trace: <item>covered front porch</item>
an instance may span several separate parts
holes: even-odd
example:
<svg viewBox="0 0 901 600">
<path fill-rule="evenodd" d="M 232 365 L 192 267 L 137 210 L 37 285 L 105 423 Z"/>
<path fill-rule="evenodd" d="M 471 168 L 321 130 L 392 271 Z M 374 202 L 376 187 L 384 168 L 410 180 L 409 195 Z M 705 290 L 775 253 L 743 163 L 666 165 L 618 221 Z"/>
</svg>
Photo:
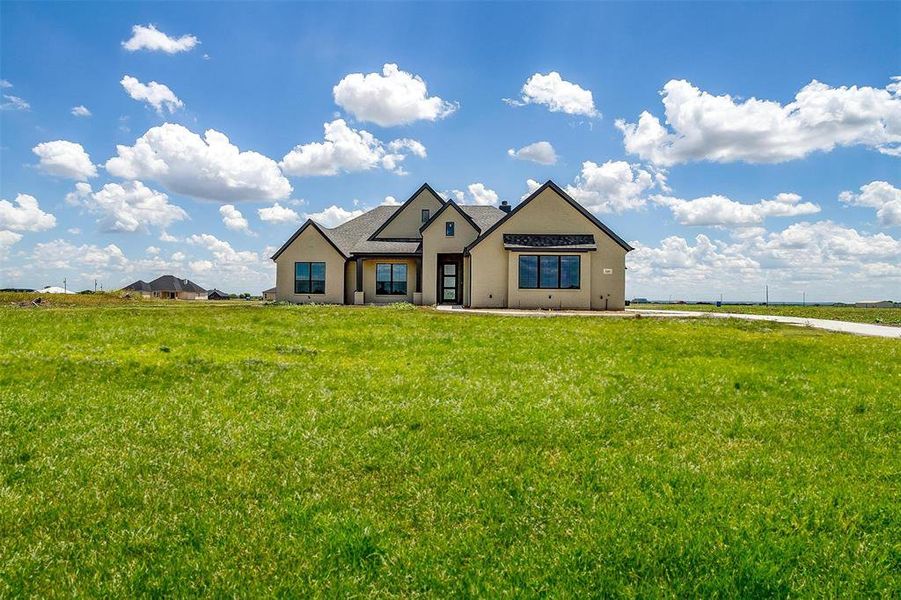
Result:
<svg viewBox="0 0 901 600">
<path fill-rule="evenodd" d="M 347 296 L 345 300 L 347 304 L 361 305 L 366 304 L 387 304 L 401 302 L 406 302 L 417 305 L 422 305 L 422 254 L 400 254 L 380 253 L 378 254 L 355 254 L 347 263 L 346 282 Z"/>
</svg>

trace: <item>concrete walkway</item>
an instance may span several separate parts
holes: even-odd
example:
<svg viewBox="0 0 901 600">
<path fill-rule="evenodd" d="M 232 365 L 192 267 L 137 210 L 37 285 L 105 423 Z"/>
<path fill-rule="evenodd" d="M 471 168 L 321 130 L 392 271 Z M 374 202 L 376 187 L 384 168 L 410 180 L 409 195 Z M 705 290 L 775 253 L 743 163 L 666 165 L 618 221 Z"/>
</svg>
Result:
<svg viewBox="0 0 901 600">
<path fill-rule="evenodd" d="M 636 309 L 627 309 L 623 311 L 557 311 L 510 309 L 472 309 L 455 306 L 439 305 L 438 310 L 457 313 L 490 314 L 519 317 L 553 317 L 584 316 L 614 318 L 634 318 L 638 317 L 653 318 L 732 318 L 759 321 L 767 321 L 857 335 L 888 338 L 901 339 L 901 327 L 897 327 L 823 319 L 770 315 L 670 310 Z"/>
</svg>

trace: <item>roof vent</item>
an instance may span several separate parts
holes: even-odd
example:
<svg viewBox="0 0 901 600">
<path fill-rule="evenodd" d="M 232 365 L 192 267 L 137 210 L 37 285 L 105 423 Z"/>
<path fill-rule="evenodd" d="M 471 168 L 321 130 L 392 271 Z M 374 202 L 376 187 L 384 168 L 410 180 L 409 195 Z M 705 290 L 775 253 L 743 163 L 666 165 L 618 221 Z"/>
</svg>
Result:
<svg viewBox="0 0 901 600">
<path fill-rule="evenodd" d="M 500 210 L 506 213 L 510 213 L 512 209 L 511 205 L 505 200 L 500 204 Z"/>
</svg>

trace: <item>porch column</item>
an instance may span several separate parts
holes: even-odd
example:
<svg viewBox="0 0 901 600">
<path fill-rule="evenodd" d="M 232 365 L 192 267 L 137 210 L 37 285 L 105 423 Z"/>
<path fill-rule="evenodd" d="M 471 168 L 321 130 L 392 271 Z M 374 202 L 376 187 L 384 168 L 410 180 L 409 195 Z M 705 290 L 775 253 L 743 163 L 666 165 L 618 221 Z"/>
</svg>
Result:
<svg viewBox="0 0 901 600">
<path fill-rule="evenodd" d="M 356 264 L 356 287 L 354 295 L 354 305 L 360 305 L 364 304 L 363 277 L 363 258 L 358 256 L 355 260 Z"/>
<path fill-rule="evenodd" d="M 416 271 L 415 292 L 420 294 L 422 291 L 422 269 L 423 261 L 422 257 L 417 257 L 415 260 Z"/>
<path fill-rule="evenodd" d="M 415 282 L 415 291 L 413 295 L 413 305 L 422 305 L 422 268 L 423 260 L 421 256 L 415 258 L 416 277 Z"/>
</svg>

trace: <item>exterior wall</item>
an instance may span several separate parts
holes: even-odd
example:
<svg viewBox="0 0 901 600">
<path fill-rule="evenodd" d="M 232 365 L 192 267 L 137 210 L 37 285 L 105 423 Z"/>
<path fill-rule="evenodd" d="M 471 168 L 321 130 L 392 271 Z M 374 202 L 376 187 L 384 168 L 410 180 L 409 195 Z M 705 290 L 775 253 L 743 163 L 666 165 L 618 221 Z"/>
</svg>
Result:
<svg viewBox="0 0 901 600">
<path fill-rule="evenodd" d="M 505 252 L 508 256 L 508 276 L 507 295 L 509 308 L 575 309 L 585 309 L 590 306 L 592 294 L 591 265 L 593 252 L 574 253 L 570 252 Z M 580 289 L 519 289 L 518 280 L 518 264 L 519 258 L 522 254 L 535 255 L 576 255 L 581 257 L 580 264 Z"/>
<path fill-rule="evenodd" d="M 363 264 L 363 286 L 365 303 L 388 303 L 406 302 L 413 303 L 413 296 L 416 285 L 416 261 L 412 258 L 367 258 Z M 407 294 L 403 296 L 399 295 L 376 295 L 376 265 L 383 263 L 403 263 L 408 265 L 407 272 Z"/>
<path fill-rule="evenodd" d="M 263 300 L 268 301 L 274 301 L 276 298 L 276 294 L 274 293 L 263 292 L 262 295 Z"/>
<path fill-rule="evenodd" d="M 442 201 L 430 193 L 428 189 L 423 189 L 414 199 L 404 206 L 387 227 L 379 233 L 379 238 L 421 238 L 419 230 L 423 223 L 421 219 L 421 209 L 430 209 L 430 215 L 434 215 L 443 205 Z"/>
<path fill-rule="evenodd" d="M 478 237 L 478 233 L 455 207 L 451 206 L 422 233 L 423 243 L 423 261 L 422 296 L 424 305 L 435 305 L 438 299 L 437 258 L 438 253 L 462 253 L 464 248 Z M 451 237 L 445 236 L 445 223 L 449 221 L 454 222 L 455 235 Z M 463 293 L 465 304 L 468 288 L 467 275 L 465 265 L 463 271 Z"/>
<path fill-rule="evenodd" d="M 325 303 L 340 304 L 344 303 L 345 267 L 345 259 L 313 226 L 309 226 L 279 256 L 276 261 L 276 300 L 297 303 Z M 326 262 L 326 281 L 325 294 L 294 294 L 294 262 L 308 262 Z"/>
<path fill-rule="evenodd" d="M 471 250 L 470 278 L 471 286 L 470 305 L 474 307 L 505 307 L 509 306 L 536 307 L 541 305 L 529 306 L 527 301 L 536 295 L 531 292 L 511 294 L 511 288 L 518 289 L 518 270 L 511 267 L 511 253 L 503 249 L 503 233 L 551 234 L 594 234 L 598 250 L 588 253 L 591 259 L 582 261 L 582 292 L 588 294 L 588 301 L 580 297 L 581 306 L 567 306 L 573 308 L 622 310 L 625 305 L 625 250 L 553 190 L 549 187 Z M 545 300 L 553 302 L 563 290 L 541 290 Z M 585 274 L 586 265 L 590 265 L 590 275 Z M 547 299 L 548 292 L 557 297 Z M 549 254 L 565 254 L 560 251 Z M 567 303 L 575 299 L 567 297 Z M 611 272 L 605 275 L 604 269 Z"/>
</svg>

